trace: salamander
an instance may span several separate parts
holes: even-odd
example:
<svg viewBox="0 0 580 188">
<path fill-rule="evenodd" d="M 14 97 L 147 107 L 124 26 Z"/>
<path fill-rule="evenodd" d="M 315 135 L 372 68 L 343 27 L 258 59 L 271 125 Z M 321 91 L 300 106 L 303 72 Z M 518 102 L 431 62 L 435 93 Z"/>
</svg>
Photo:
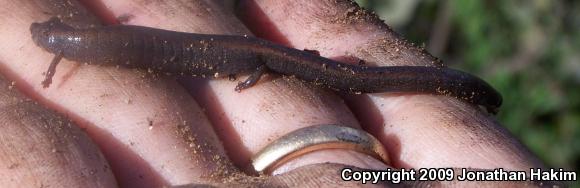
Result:
<svg viewBox="0 0 580 188">
<path fill-rule="evenodd" d="M 503 99 L 498 92 L 483 80 L 464 72 L 445 67 L 409 66 L 396 66 L 376 67 L 343 63 L 322 57 L 314 53 L 283 46 L 258 38 L 245 36 L 213 35 L 178 32 L 139 26 L 125 25 L 116 25 L 82 29 L 74 28 L 62 22 L 56 17 L 45 22 L 31 24 L 30 29 L 35 44 L 56 55 L 46 73 L 46 78 L 43 82 L 44 87 L 48 87 L 55 72 L 56 66 L 62 58 L 89 64 L 118 65 L 130 68 L 148 69 L 159 72 L 194 76 L 213 77 L 228 76 L 240 74 L 250 74 L 249 78 L 236 86 L 237 91 L 253 86 L 266 71 L 292 76 L 307 82 L 312 82 L 334 90 L 358 93 L 403 92 L 416 92 L 452 96 L 474 104 L 483 106 L 494 114 L 501 105 Z"/>
</svg>

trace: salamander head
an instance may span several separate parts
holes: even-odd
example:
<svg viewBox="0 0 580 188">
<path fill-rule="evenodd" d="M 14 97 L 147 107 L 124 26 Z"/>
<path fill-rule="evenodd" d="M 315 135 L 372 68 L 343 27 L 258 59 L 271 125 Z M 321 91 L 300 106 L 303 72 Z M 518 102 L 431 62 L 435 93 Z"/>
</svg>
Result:
<svg viewBox="0 0 580 188">
<path fill-rule="evenodd" d="M 63 23 L 57 18 L 54 17 L 49 20 L 45 22 L 39 23 L 32 23 L 30 27 L 30 31 L 32 35 L 32 38 L 35 44 L 45 49 L 50 52 L 54 53 L 62 49 L 63 43 L 59 41 L 59 38 L 57 34 L 68 31 L 74 30 L 74 28 Z"/>
</svg>

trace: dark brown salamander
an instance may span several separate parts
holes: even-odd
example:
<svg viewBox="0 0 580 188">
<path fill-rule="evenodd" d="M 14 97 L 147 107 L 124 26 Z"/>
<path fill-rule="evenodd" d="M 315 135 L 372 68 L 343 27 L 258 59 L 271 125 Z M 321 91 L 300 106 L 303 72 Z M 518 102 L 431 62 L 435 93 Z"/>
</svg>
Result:
<svg viewBox="0 0 580 188">
<path fill-rule="evenodd" d="M 62 23 L 57 18 L 41 23 L 33 23 L 30 28 L 34 42 L 39 46 L 56 55 L 48 71 L 43 86 L 48 87 L 54 74 L 56 66 L 62 57 L 83 63 L 117 65 L 134 68 L 149 69 L 160 72 L 197 76 L 210 76 L 214 77 L 248 73 L 252 73 L 248 79 L 237 86 L 236 91 L 250 87 L 258 81 L 263 73 L 268 70 L 281 74 L 293 76 L 302 80 L 319 84 L 336 90 L 360 93 L 393 92 L 417 92 L 451 96 L 476 104 L 485 106 L 490 112 L 496 112 L 502 102 L 500 94 L 482 80 L 467 73 L 443 67 L 402 66 L 372 67 L 346 64 L 324 58 L 313 53 L 286 47 L 261 39 L 243 36 L 208 35 L 170 31 L 138 26 L 119 25 L 85 29 L 77 29 Z"/>
</svg>

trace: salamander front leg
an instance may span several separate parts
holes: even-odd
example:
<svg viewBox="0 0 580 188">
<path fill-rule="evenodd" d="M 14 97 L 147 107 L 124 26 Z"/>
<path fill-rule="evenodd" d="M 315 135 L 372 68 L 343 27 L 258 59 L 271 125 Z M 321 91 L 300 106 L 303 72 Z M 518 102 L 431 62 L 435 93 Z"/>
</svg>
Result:
<svg viewBox="0 0 580 188">
<path fill-rule="evenodd" d="M 238 83 L 238 84 L 235 89 L 235 91 L 240 92 L 242 91 L 240 90 L 246 89 L 253 86 L 258 82 L 262 75 L 266 72 L 267 68 L 266 65 L 261 65 L 255 69 L 257 70 L 251 74 L 245 81 Z"/>
<path fill-rule="evenodd" d="M 43 88 L 48 88 L 52 82 L 52 77 L 54 76 L 56 69 L 57 66 L 62 59 L 63 57 L 62 52 L 58 52 L 50 64 L 45 76 L 45 80 L 41 83 L 43 86 Z"/>
</svg>

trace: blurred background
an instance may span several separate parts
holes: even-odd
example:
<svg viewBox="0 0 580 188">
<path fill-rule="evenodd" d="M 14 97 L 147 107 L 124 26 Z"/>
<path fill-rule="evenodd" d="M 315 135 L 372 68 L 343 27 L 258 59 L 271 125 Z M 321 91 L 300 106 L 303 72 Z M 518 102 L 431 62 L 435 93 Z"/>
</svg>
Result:
<svg viewBox="0 0 580 188">
<path fill-rule="evenodd" d="M 395 30 L 411 42 L 424 47 L 435 56 L 440 58 L 449 66 L 475 74 L 487 81 L 503 94 L 504 103 L 497 118 L 509 130 L 551 167 L 565 168 L 569 170 L 580 171 L 580 1 L 572 0 L 450 0 L 356 0 L 359 5 L 373 11 Z"/>
</svg>

